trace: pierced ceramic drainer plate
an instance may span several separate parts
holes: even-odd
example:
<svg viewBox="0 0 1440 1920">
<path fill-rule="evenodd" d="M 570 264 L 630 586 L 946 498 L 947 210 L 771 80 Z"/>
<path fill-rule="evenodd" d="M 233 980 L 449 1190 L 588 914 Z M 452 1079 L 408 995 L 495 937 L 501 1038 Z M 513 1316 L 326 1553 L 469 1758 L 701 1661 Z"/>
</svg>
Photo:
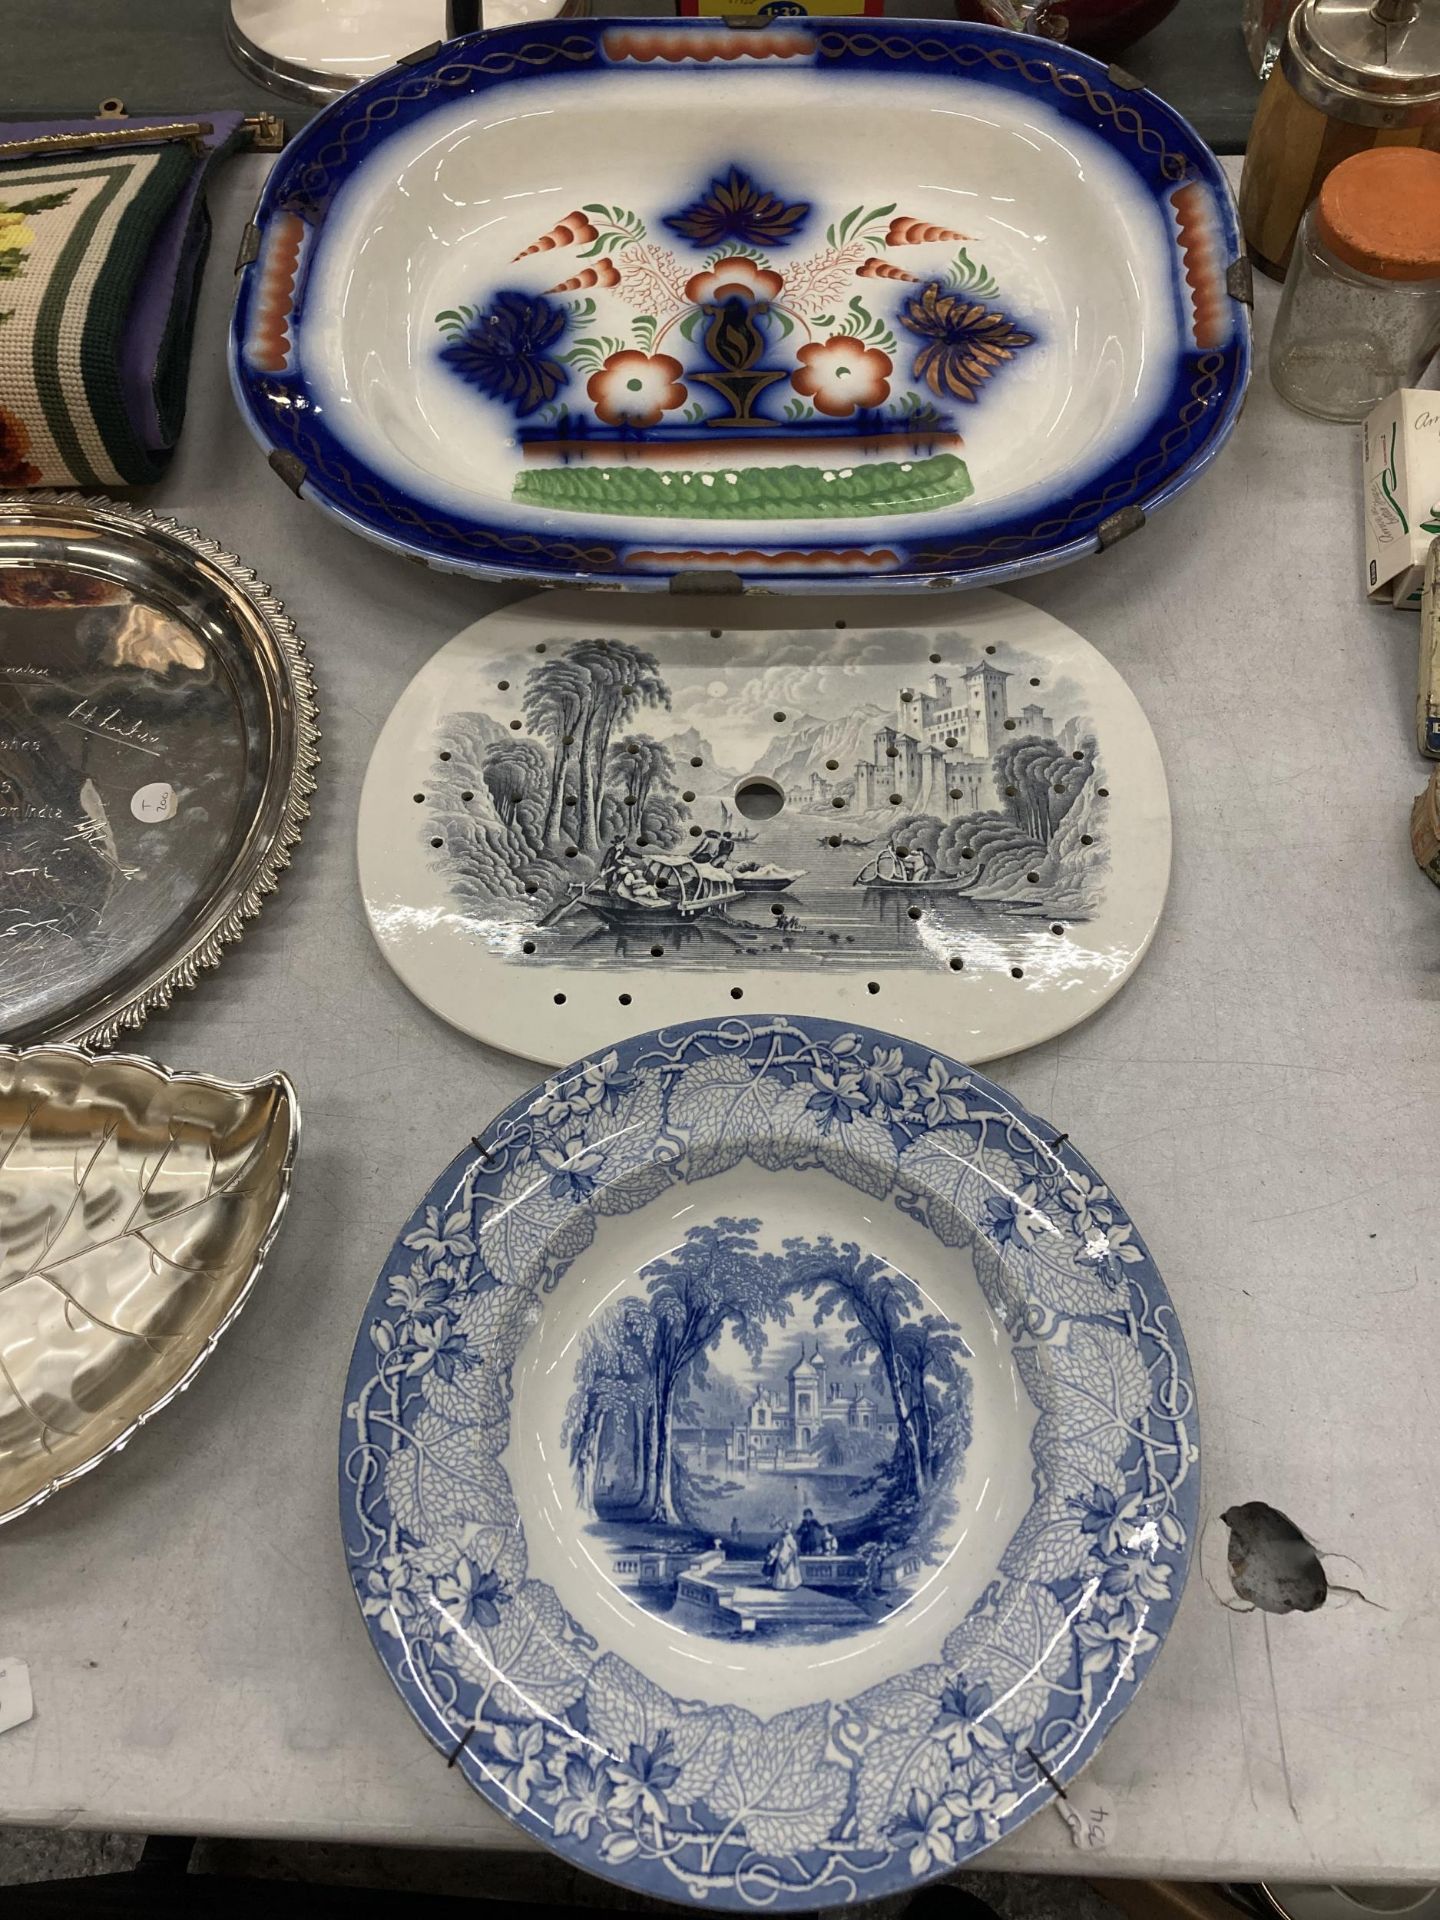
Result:
<svg viewBox="0 0 1440 1920">
<path fill-rule="evenodd" d="M 352 1359 L 339 1449 L 342 1521 L 353 1579 L 376 1650 L 424 1731 L 497 1808 L 579 1865 L 650 1893 L 730 1908 L 820 1907 L 897 1891 L 959 1863 L 1021 1823 L 1088 1761 L 1149 1668 L 1183 1591 L 1198 1506 L 1198 1436 L 1189 1366 L 1172 1303 L 1123 1206 L 1068 1142 L 979 1075 L 913 1040 L 823 1020 L 770 1018 L 679 1025 L 581 1060 L 512 1105 L 453 1160 L 402 1229 L 373 1293 Z"/>
<path fill-rule="evenodd" d="M 1229 437 L 1250 371 L 1249 314 L 1226 277 L 1242 255 L 1228 185 L 1195 132 L 1153 95 L 1055 43 L 956 23 L 787 19 L 745 31 L 702 20 L 531 24 L 460 40 L 364 83 L 304 128 L 275 165 L 255 216 L 232 327 L 232 373 L 241 411 L 288 485 L 369 537 L 445 569 L 654 588 L 693 570 L 720 570 L 769 587 L 972 584 L 1055 566 L 1132 531 L 1195 476 Z"/>
<path fill-rule="evenodd" d="M 1069 1029 L 1115 993 L 1146 951 L 1163 904 L 1171 859 L 1168 799 L 1157 744 L 1128 685 L 1088 643 L 1046 613 L 995 592 L 928 601 L 925 622 L 901 626 L 891 603 L 848 601 L 845 620 L 813 601 L 785 606 L 729 598 L 656 602 L 543 594 L 480 621 L 438 652 L 413 680 L 380 733 L 362 793 L 358 840 L 361 883 L 373 933 L 402 980 L 432 1009 L 476 1038 L 553 1064 L 643 1027 L 752 1006 L 874 1020 L 983 1061 Z"/>
</svg>

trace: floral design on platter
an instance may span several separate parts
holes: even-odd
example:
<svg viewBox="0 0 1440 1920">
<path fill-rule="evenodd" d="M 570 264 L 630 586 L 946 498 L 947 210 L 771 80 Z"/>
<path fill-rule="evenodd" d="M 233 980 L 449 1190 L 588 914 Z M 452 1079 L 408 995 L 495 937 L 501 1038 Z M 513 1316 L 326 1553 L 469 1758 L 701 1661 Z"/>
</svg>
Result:
<svg viewBox="0 0 1440 1920">
<path fill-rule="evenodd" d="M 520 1100 L 435 1185 L 444 1207 L 419 1213 L 386 1267 L 349 1378 L 341 1470 L 347 1553 L 372 1638 L 421 1722 L 508 1816 L 585 1866 L 649 1891 L 731 1907 L 799 1907 L 876 1897 L 964 1860 L 1023 1820 L 1080 1765 L 1127 1703 L 1173 1615 L 1184 1581 L 1198 1503 L 1193 1388 L 1172 1306 L 1122 1207 L 1089 1167 L 988 1081 L 919 1046 L 820 1020 L 695 1025 L 641 1038 L 581 1063 Z M 607 1217 L 703 1197 L 703 1182 L 742 1164 L 822 1172 L 919 1224 L 944 1249 L 965 1249 L 1033 1408 L 1033 1500 L 971 1611 L 915 1663 L 848 1698 L 817 1697 L 764 1718 L 738 1706 L 678 1699 L 602 1642 L 534 1573 L 510 1478 L 512 1372 L 552 1293 Z M 683 1316 L 693 1281 L 673 1271 L 623 1311 Z M 781 1271 L 748 1274 L 741 1316 L 752 1326 L 787 1300 Z M 1021 1196 L 1037 1231 L 997 1237 L 981 1206 L 996 1191 Z M 717 1219 L 708 1228 L 748 1260 L 753 1221 Z M 437 1313 L 459 1344 L 448 1376 L 432 1357 Z M 580 1361 L 577 1395 L 604 1378 Z M 583 1181 L 555 1177 L 584 1160 Z"/>
<path fill-rule="evenodd" d="M 567 310 L 545 298 L 507 290 L 498 294 L 491 307 L 482 317 L 469 316 L 471 324 L 451 331 L 450 343 L 441 351 L 442 360 L 483 393 L 510 404 L 519 418 L 525 418 L 552 400 L 570 381 L 569 367 L 552 352 L 567 331 Z M 450 316 L 440 315 L 442 327 Z"/>
<path fill-rule="evenodd" d="M 741 169 L 733 165 L 725 176 L 715 178 L 697 200 L 680 213 L 664 216 L 664 226 L 693 246 L 708 248 L 735 242 L 758 247 L 788 245 L 798 236 L 812 208 L 804 201 L 786 205 L 778 196 L 760 187 Z"/>
<path fill-rule="evenodd" d="M 901 323 L 928 342 L 916 356 L 912 371 L 939 396 L 974 402 L 981 384 L 1020 349 L 1032 343 L 1030 338 L 1002 315 L 950 292 L 942 292 L 938 282 L 932 282 L 903 305 Z"/>
<path fill-rule="evenodd" d="M 482 937 L 535 964 L 651 958 L 658 943 L 671 965 L 774 968 L 797 963 L 932 965 L 974 938 L 1008 967 L 1038 933 L 1089 920 L 1104 901 L 1109 861 L 1109 800 L 1097 737 L 1073 682 L 1042 683 L 1043 661 L 1015 650 L 994 656 L 954 635 L 936 634 L 945 662 L 911 685 L 901 664 L 795 674 L 755 656 L 730 677 L 711 667 L 672 668 L 658 652 L 606 637 L 548 646 L 545 658 L 502 659 L 494 710 L 448 713 L 435 736 L 416 839 L 455 904 Z M 784 805 L 768 818 L 749 820 L 732 811 L 736 791 L 755 780 L 778 788 Z"/>
<path fill-rule="evenodd" d="M 956 413 L 935 403 L 971 405 L 1036 336 L 993 302 L 999 283 L 968 254 L 964 232 L 882 205 L 853 207 L 825 227 L 822 243 L 799 250 L 816 210 L 731 164 L 685 206 L 654 221 L 636 209 L 596 202 L 571 211 L 517 253 L 512 266 L 532 266 L 536 287 L 510 286 L 437 315 L 442 361 L 478 393 L 513 412 L 522 459 L 514 499 L 543 506 L 639 517 L 751 520 L 885 515 L 952 506 L 974 493 Z"/>
<path fill-rule="evenodd" d="M 812 400 L 817 410 L 833 418 L 844 418 L 861 408 L 877 408 L 888 398 L 893 363 L 888 355 L 849 335 L 836 335 L 821 343 L 811 343 L 799 349 L 800 367 L 790 378 L 797 393 Z"/>
<path fill-rule="evenodd" d="M 657 424 L 665 413 L 685 404 L 687 390 L 680 381 L 681 363 L 667 355 L 647 355 L 635 350 L 624 350 L 609 356 L 586 384 L 598 418 L 609 426 L 649 427 Z"/>
</svg>

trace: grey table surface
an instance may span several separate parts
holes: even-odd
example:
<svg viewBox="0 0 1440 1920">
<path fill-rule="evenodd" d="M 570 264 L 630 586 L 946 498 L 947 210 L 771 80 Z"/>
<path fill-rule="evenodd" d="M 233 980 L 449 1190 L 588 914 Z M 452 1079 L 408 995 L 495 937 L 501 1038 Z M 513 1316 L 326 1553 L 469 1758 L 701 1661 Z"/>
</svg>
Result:
<svg viewBox="0 0 1440 1920">
<path fill-rule="evenodd" d="M 1094 1765 L 1117 1811 L 1107 1869 L 1129 1874 L 1370 1880 L 1440 1876 L 1440 1751 L 1432 1727 L 1440 1638 L 1435 1590 L 1440 1424 L 1432 1358 L 1440 1345 L 1433 1211 L 1440 899 L 1407 850 L 1407 809 L 1426 772 L 1412 744 L 1416 619 L 1362 601 L 1357 436 L 1286 411 L 1261 366 L 1234 442 L 1185 497 L 1111 552 L 1017 589 L 1085 634 L 1128 678 L 1150 715 L 1167 762 L 1176 826 L 1172 890 L 1154 947 L 1133 981 L 1084 1027 L 991 1069 L 1025 1102 L 1070 1135 L 1124 1199 L 1151 1245 L 1183 1319 L 1201 1398 L 1204 1523 L 1196 1569 L 1156 1671 Z M 419 1735 L 370 1649 L 343 1565 L 336 1517 L 337 1434 L 346 1364 L 367 1296 L 400 1221 L 458 1146 L 539 1072 L 453 1033 L 409 996 L 370 940 L 355 878 L 358 791 L 378 728 L 409 679 L 442 641 L 511 595 L 426 571 L 368 546 L 285 492 L 239 424 L 223 371 L 231 259 L 262 174 L 254 157 L 233 162 L 215 196 L 216 244 L 199 318 L 189 421 L 177 461 L 152 503 L 222 539 L 275 584 L 310 642 L 324 712 L 323 781 L 294 868 L 243 942 L 137 1041 L 165 1062 L 245 1079 L 278 1065 L 297 1082 L 305 1127 L 290 1218 L 250 1305 L 191 1390 L 119 1456 L 0 1538 L 0 1652 L 30 1662 L 36 1717 L 0 1738 L 0 1818 L 11 1822 L 504 1847 L 528 1846 Z M 1286 1510 L 1384 1610 L 1339 1593 L 1317 1614 L 1276 1618 L 1227 1610 L 1222 1510 L 1258 1497 Z M 987 1857 L 987 1864 L 1061 1870 L 1078 1863 L 1064 1825 L 1047 1810 Z M 1262 343 L 1275 296 L 1259 292 Z"/>
<path fill-rule="evenodd" d="M 118 95 L 135 114 L 209 108 L 283 112 L 293 132 L 313 110 L 267 93 L 233 66 L 223 44 L 223 28 L 230 0 L 0 0 L 0 114 L 49 115 L 92 111 L 101 100 Z M 1181 0 L 1176 12 L 1123 56 L 1125 67 L 1177 107 L 1218 151 L 1233 152 L 1243 147 L 1259 90 L 1240 39 L 1238 0 Z M 943 0 L 895 1 L 889 10 L 911 14 L 943 14 Z M 615 0 L 595 12 L 646 14 L 661 10 L 641 0 Z M 417 31 L 417 43 L 434 36 L 428 25 Z"/>
</svg>

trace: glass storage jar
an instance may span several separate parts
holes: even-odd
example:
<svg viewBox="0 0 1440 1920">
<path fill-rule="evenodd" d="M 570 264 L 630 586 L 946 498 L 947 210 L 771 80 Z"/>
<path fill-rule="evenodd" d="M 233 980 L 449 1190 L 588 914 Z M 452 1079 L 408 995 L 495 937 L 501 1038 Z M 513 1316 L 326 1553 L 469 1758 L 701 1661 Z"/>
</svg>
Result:
<svg viewBox="0 0 1440 1920">
<path fill-rule="evenodd" d="M 1440 155 L 1417 147 L 1383 147 L 1352 155 L 1331 172 L 1305 216 L 1291 260 L 1270 349 L 1270 377 L 1281 395 L 1300 410 L 1336 421 L 1358 421 L 1393 389 L 1415 385 L 1440 343 Z"/>
</svg>

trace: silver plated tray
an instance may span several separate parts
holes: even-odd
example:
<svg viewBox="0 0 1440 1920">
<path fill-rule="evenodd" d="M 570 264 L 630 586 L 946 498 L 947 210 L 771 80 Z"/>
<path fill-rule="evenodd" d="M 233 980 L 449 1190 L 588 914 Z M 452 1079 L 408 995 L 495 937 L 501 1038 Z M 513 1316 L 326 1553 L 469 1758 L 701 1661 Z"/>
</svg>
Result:
<svg viewBox="0 0 1440 1920">
<path fill-rule="evenodd" d="M 187 1386 L 245 1303 L 279 1227 L 288 1195 L 300 1124 L 294 1089 L 280 1073 L 243 1085 L 171 1071 L 133 1055 L 96 1055 L 72 1045 L 0 1050 L 0 1523 L 15 1519 L 125 1445 L 136 1431 Z"/>
<path fill-rule="evenodd" d="M 314 789 L 318 734 L 313 679 L 291 619 L 253 572 L 202 534 L 118 503 L 44 494 L 0 496 L 0 1039 L 16 1044 L 58 1039 L 107 1045 L 197 978 L 241 932 L 289 859 Z"/>
</svg>

